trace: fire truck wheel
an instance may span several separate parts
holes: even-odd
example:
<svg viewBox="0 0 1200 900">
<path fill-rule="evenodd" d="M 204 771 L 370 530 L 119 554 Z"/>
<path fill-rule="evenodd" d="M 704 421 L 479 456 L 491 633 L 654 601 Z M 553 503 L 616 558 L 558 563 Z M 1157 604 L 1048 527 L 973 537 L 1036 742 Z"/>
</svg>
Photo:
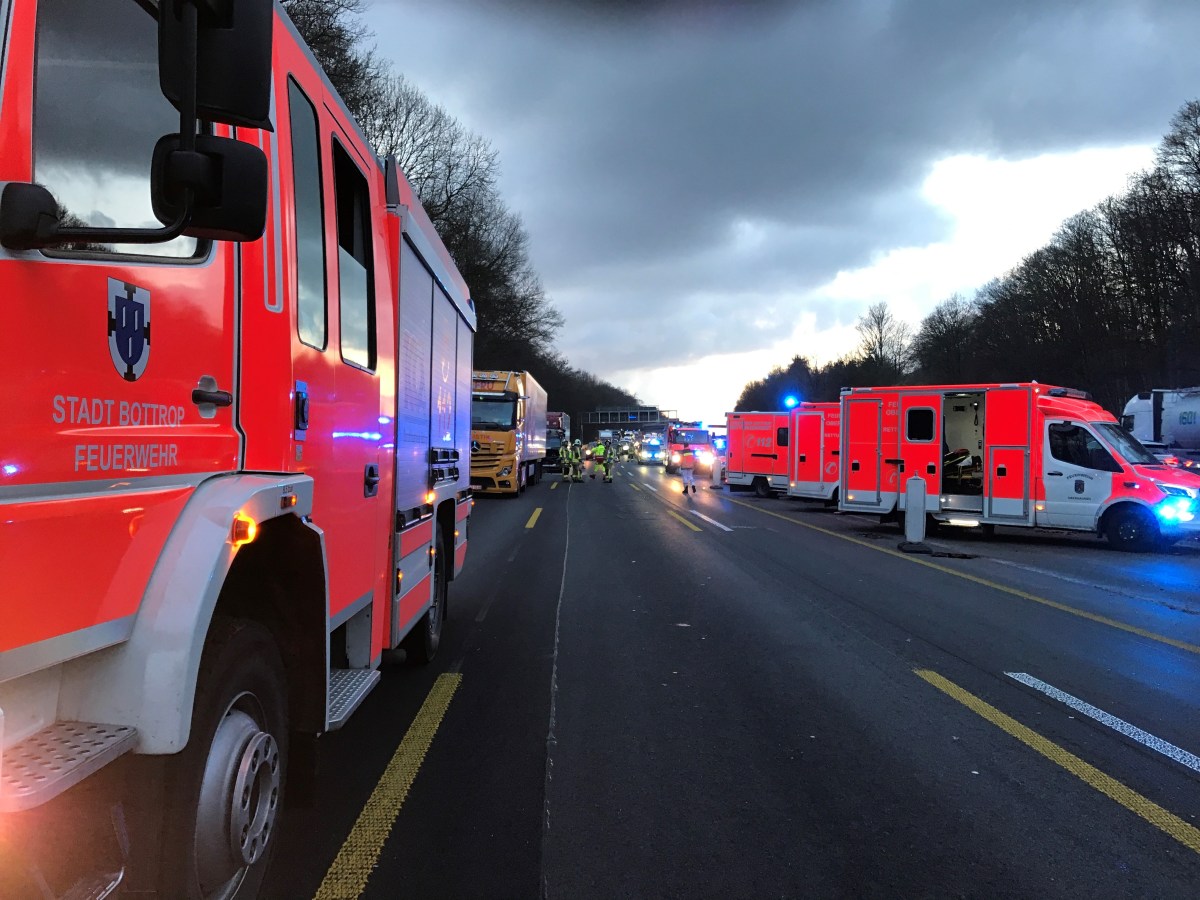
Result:
<svg viewBox="0 0 1200 900">
<path fill-rule="evenodd" d="M 189 743 L 169 762 L 165 818 L 163 887 L 159 896 L 210 900 L 257 897 L 275 846 L 284 789 L 288 750 L 286 676 L 277 647 L 268 630 L 254 622 L 218 618 L 213 623 L 201 661 Z"/>
<path fill-rule="evenodd" d="M 1116 510 L 1107 518 L 1104 529 L 1106 538 L 1116 549 L 1129 552 L 1138 552 L 1152 550 L 1161 543 L 1161 535 L 1158 527 L 1151 514 L 1139 508 L 1125 507 Z"/>
<path fill-rule="evenodd" d="M 407 658 L 418 664 L 427 664 L 432 661 L 438 650 L 448 604 L 448 589 L 447 564 L 443 548 L 443 540 L 439 530 L 436 538 L 434 574 L 434 595 L 432 604 L 420 621 L 404 640 L 404 648 L 407 653 Z"/>
<path fill-rule="evenodd" d="M 772 492 L 766 479 L 760 477 L 756 477 L 753 483 L 754 495 L 760 498 L 769 498 Z"/>
</svg>

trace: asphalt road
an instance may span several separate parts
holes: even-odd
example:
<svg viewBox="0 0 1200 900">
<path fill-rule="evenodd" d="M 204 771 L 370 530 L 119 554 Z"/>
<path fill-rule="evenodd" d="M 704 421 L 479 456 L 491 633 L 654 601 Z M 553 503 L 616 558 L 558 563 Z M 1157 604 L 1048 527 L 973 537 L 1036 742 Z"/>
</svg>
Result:
<svg viewBox="0 0 1200 900">
<path fill-rule="evenodd" d="M 396 666 L 343 730 L 322 739 L 320 785 L 313 807 L 288 811 L 267 890 L 271 898 L 313 897 L 338 865 L 363 869 L 367 898 L 852 897 L 1197 897 L 1200 893 L 1200 690 L 1200 544 L 1181 545 L 1168 554 L 1122 555 L 1093 538 L 1002 530 L 992 541 L 963 531 L 930 536 L 935 555 L 902 555 L 898 529 L 807 503 L 702 488 L 684 497 L 675 477 L 627 463 L 612 483 L 538 484 L 517 500 L 479 499 L 473 516 L 467 570 L 451 588 L 451 616 L 438 658 L 427 668 Z M 366 801 L 401 778 L 389 765 L 411 728 L 433 739 L 413 764 L 411 789 L 391 792 L 391 811 Z M 414 721 L 444 672 L 462 675 L 435 731 Z M 386 836 L 377 859 L 348 836 L 358 829 Z"/>
</svg>

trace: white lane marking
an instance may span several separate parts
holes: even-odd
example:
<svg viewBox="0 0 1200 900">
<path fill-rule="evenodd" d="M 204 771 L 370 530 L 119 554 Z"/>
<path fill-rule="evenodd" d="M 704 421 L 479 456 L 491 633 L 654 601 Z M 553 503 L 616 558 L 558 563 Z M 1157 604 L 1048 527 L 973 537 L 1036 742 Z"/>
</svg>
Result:
<svg viewBox="0 0 1200 900">
<path fill-rule="evenodd" d="M 657 493 L 657 488 L 656 488 L 648 483 L 643 482 L 643 485 L 650 490 Z"/>
<path fill-rule="evenodd" d="M 690 512 L 705 521 L 727 532 L 731 532 L 733 529 L 718 522 L 694 509 Z"/>
<path fill-rule="evenodd" d="M 1180 748 L 1125 721 L 1099 709 L 1036 678 L 1025 673 L 1005 672 L 1007 676 L 1039 691 L 1061 702 L 1091 718 L 1188 767 L 1200 773 L 1200 757 Z"/>
<path fill-rule="evenodd" d="M 550 675 L 550 705 L 546 746 L 546 759 L 543 792 L 543 829 L 541 839 L 541 847 L 544 859 L 547 835 L 551 826 L 551 812 L 550 805 L 555 751 L 558 743 L 556 731 L 557 723 L 556 717 L 558 688 L 557 671 L 560 644 L 561 614 L 568 571 L 570 521 L 569 517 L 570 491 L 567 496 L 567 515 L 564 530 L 564 541 L 563 568 L 559 594 L 556 606 L 552 667 Z M 544 869 L 542 873 L 543 889 L 547 886 L 546 875 Z"/>
</svg>

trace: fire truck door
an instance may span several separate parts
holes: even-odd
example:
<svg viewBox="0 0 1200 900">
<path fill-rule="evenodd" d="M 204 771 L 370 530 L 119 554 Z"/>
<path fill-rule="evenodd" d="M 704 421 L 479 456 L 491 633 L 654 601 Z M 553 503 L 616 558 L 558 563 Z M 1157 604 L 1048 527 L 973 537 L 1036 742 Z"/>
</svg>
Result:
<svg viewBox="0 0 1200 900">
<path fill-rule="evenodd" d="M 0 252 L 0 282 L 4 287 L 3 350 L 7 380 L 0 436 L 0 651 L 25 645 L 28 664 L 40 667 L 126 638 L 164 542 L 195 486 L 213 474 L 237 470 L 240 444 L 235 422 L 234 244 L 200 242 L 187 238 L 151 247 L 92 243 L 18 254 Z M 46 4 L 39 8 L 36 71 L 9 73 L 37 82 L 31 146 L 11 137 L 3 155 L 8 179 L 41 182 L 54 196 L 62 210 L 92 226 L 137 227 L 154 220 L 148 187 L 149 160 L 158 136 L 178 128 L 178 115 L 157 90 L 145 90 L 145 72 L 156 66 L 156 21 L 135 3 Z"/>
<path fill-rule="evenodd" d="M 381 444 L 388 425 L 381 423 L 377 320 L 390 323 L 390 316 L 377 317 L 375 303 L 387 297 L 387 289 L 375 280 L 382 264 L 375 258 L 369 185 L 363 165 L 323 104 L 308 97 L 320 97 L 319 85 L 312 92 L 289 80 L 289 118 L 295 170 L 295 255 L 297 322 L 293 368 L 297 408 L 294 441 L 295 466 L 314 478 L 313 522 L 325 532 L 331 621 L 372 602 L 377 562 L 385 554 L 388 529 L 379 527 L 379 510 L 390 506 L 381 486 Z"/>
<path fill-rule="evenodd" d="M 883 405 L 880 399 L 847 399 L 843 405 L 846 412 L 843 424 L 843 436 L 842 505 L 867 509 L 879 509 L 881 502 L 881 452 Z"/>
<path fill-rule="evenodd" d="M 897 509 L 906 509 L 905 487 L 909 478 L 915 475 L 926 481 L 926 508 L 935 512 L 939 507 L 938 499 L 941 488 L 940 468 L 942 461 L 942 393 L 916 394 L 903 393 L 900 399 L 899 448 L 899 465 L 885 461 L 885 465 L 895 466 L 899 493 Z"/>
<path fill-rule="evenodd" d="M 985 419 L 984 434 L 985 467 L 984 478 L 984 515 L 986 519 L 1029 524 L 1033 523 L 1032 482 L 1030 468 L 1030 440 L 1033 399 L 1029 388 L 995 388 L 986 391 L 984 398 Z"/>
</svg>

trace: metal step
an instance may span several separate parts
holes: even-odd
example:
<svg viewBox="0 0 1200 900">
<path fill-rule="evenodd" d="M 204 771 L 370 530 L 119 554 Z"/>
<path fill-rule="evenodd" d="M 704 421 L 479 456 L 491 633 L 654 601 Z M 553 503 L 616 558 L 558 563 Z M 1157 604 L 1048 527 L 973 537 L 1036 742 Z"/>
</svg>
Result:
<svg viewBox="0 0 1200 900">
<path fill-rule="evenodd" d="M 38 806 L 54 798 L 131 749 L 136 741 L 137 733 L 133 727 L 80 722 L 58 722 L 43 729 L 6 750 L 0 763 L 0 812 L 17 812 Z"/>
<path fill-rule="evenodd" d="M 337 730 L 343 725 L 371 691 L 380 681 L 380 672 L 375 669 L 331 669 L 329 675 L 329 688 L 327 720 L 327 731 Z"/>
<path fill-rule="evenodd" d="M 57 900 L 105 900 L 114 894 L 119 887 L 124 877 L 125 869 L 114 872 L 104 873 L 98 873 L 77 883 Z"/>
</svg>

